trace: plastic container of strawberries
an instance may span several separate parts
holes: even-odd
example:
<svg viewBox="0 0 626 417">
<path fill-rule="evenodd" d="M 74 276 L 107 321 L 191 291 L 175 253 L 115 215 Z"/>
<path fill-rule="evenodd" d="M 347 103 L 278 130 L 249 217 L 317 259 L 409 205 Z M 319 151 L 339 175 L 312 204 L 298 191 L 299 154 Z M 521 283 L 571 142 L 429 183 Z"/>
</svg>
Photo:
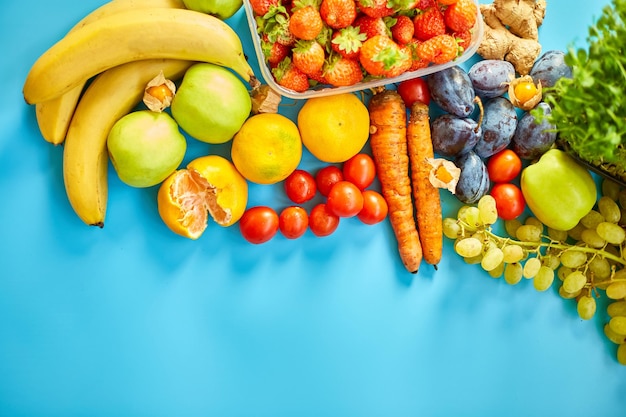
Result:
<svg viewBox="0 0 626 417">
<path fill-rule="evenodd" d="M 472 0 L 476 3 L 477 9 L 477 17 L 476 22 L 472 30 L 472 38 L 469 47 L 464 50 L 463 54 L 452 61 L 443 64 L 431 65 L 425 68 L 414 71 L 404 73 L 396 77 L 388 78 L 376 78 L 361 82 L 350 86 L 340 87 L 336 87 L 328 85 L 317 85 L 303 92 L 297 92 L 278 85 L 273 76 L 270 68 L 267 64 L 261 46 L 260 38 L 258 34 L 255 14 L 252 8 L 249 0 L 244 0 L 243 3 L 255 51 L 263 78 L 268 85 L 276 92 L 285 97 L 296 99 L 306 99 L 375 88 L 390 84 L 398 83 L 405 80 L 428 75 L 462 63 L 468 60 L 476 53 L 483 36 L 483 22 L 479 7 L 479 0 Z"/>
</svg>

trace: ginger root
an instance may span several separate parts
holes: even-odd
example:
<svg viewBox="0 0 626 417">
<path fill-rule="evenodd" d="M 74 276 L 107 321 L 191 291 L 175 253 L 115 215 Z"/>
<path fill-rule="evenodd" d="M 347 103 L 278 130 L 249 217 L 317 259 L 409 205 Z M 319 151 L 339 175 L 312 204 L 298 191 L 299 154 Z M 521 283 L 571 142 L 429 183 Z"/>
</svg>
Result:
<svg viewBox="0 0 626 417">
<path fill-rule="evenodd" d="M 476 52 L 485 59 L 496 59 L 505 60 L 511 63 L 520 75 L 527 75 L 541 52 L 541 45 L 538 40 L 538 29 L 541 25 L 545 16 L 546 6 L 546 0 L 494 0 L 492 4 L 482 4 L 480 8 L 485 25 L 483 38 Z"/>
</svg>

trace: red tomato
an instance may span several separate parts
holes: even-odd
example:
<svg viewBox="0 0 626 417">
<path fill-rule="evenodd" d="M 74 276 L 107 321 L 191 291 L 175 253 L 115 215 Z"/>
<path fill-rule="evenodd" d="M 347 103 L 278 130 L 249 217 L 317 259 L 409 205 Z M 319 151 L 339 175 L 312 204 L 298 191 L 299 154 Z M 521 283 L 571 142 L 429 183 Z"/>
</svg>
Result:
<svg viewBox="0 0 626 417">
<path fill-rule="evenodd" d="M 329 165 L 322 168 L 316 173 L 315 178 L 316 183 L 318 191 L 324 196 L 328 196 L 329 191 L 335 183 L 343 180 L 343 175 L 342 170 L 338 167 L 334 165 Z"/>
<path fill-rule="evenodd" d="M 313 234 L 318 237 L 322 237 L 330 235 L 337 229 L 340 219 L 339 217 L 329 211 L 325 203 L 320 203 L 313 207 L 309 216 L 309 227 Z"/>
<path fill-rule="evenodd" d="M 362 193 L 357 186 L 350 182 L 344 180 L 336 183 L 331 189 L 328 195 L 326 204 L 329 211 L 340 217 L 352 217 L 357 215 L 363 208 L 363 198 Z"/>
<path fill-rule="evenodd" d="M 415 102 L 420 102 L 428 105 L 430 102 L 430 94 L 428 86 L 426 82 L 423 78 L 419 77 L 403 81 L 397 86 L 397 91 L 402 98 L 406 106 L 410 108 Z"/>
<path fill-rule="evenodd" d="M 301 237 L 307 230 L 309 222 L 308 214 L 304 208 L 297 206 L 290 206 L 283 209 L 279 216 L 279 229 L 284 236 L 289 239 L 295 239 Z"/>
<path fill-rule="evenodd" d="M 285 191 L 289 199 L 295 203 L 300 204 L 310 200 L 315 196 L 317 189 L 315 178 L 308 172 L 303 170 L 297 169 L 286 178 L 284 184 Z"/>
<path fill-rule="evenodd" d="M 279 218 L 277 214 L 272 208 L 265 206 L 255 206 L 246 210 L 239 221 L 240 230 L 244 238 L 248 241 L 254 244 L 258 244 L 266 242 L 274 237 L 278 231 L 279 227 Z"/>
<path fill-rule="evenodd" d="M 490 180 L 495 183 L 503 183 L 510 182 L 518 176 L 522 168 L 522 162 L 518 155 L 512 149 L 505 149 L 490 157 L 487 162 L 487 169 Z"/>
<path fill-rule="evenodd" d="M 375 163 L 370 155 L 363 153 L 359 153 L 343 163 L 342 171 L 344 180 L 350 181 L 354 184 L 361 190 L 363 190 L 372 184 L 376 175 Z"/>
<path fill-rule="evenodd" d="M 494 197 L 499 217 L 505 220 L 511 220 L 519 216 L 524 211 L 526 204 L 522 193 L 519 187 L 511 183 L 497 183 L 492 188 L 490 194 Z"/>
<path fill-rule="evenodd" d="M 362 192 L 364 205 L 361 211 L 357 215 L 358 219 L 365 224 L 372 225 L 380 222 L 386 218 L 388 213 L 388 206 L 386 201 L 382 195 L 376 191 L 372 190 L 366 190 Z"/>
</svg>

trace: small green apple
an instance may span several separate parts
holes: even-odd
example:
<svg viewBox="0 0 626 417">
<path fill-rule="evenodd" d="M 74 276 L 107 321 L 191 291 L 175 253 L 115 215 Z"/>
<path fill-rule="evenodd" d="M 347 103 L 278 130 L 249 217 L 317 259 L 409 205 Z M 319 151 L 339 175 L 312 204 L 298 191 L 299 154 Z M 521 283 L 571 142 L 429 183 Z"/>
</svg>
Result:
<svg viewBox="0 0 626 417">
<path fill-rule="evenodd" d="M 201 141 L 213 144 L 227 143 L 241 127 L 249 116 L 252 108 L 252 103 L 249 91 L 242 81 L 230 70 L 215 64 L 205 63 L 199 63 L 193 65 L 187 70 L 171 104 L 171 112 L 173 117 L 182 129 L 191 136 Z"/>
<path fill-rule="evenodd" d="M 167 178 L 180 164 L 184 157 L 187 145 L 185 137 L 180 131 L 178 125 L 168 113 L 145 110 L 139 110 L 124 116 L 115 123 L 110 132 L 107 139 L 108 152 L 113 165 L 121 181 L 131 186 L 138 187 L 148 187 L 158 184 Z"/>
<path fill-rule="evenodd" d="M 182 0 L 186 8 L 192 10 L 213 15 L 222 20 L 225 20 L 232 16 L 241 8 L 243 1 L 241 0 Z"/>
</svg>

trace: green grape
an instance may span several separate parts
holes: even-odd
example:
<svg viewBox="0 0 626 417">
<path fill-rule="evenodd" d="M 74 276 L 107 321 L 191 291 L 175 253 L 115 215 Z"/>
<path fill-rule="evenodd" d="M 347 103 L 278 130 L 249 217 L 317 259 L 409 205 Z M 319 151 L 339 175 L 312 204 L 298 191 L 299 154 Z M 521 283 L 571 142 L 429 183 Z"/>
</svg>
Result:
<svg viewBox="0 0 626 417">
<path fill-rule="evenodd" d="M 497 267 L 489 271 L 488 272 L 489 275 L 494 278 L 499 278 L 503 275 L 504 269 L 506 264 L 503 262 L 501 262 Z"/>
<path fill-rule="evenodd" d="M 463 257 L 473 257 L 481 254 L 483 247 L 483 243 L 478 239 L 474 237 L 470 237 L 458 239 L 454 248 L 457 254 Z"/>
<path fill-rule="evenodd" d="M 626 232 L 623 228 L 618 225 L 614 223 L 608 222 L 601 222 L 596 228 L 596 232 L 599 237 L 605 240 L 609 243 L 615 245 L 621 245 L 626 238 Z"/>
<path fill-rule="evenodd" d="M 593 248 L 599 249 L 605 246 L 606 242 L 596 231 L 595 229 L 585 229 L 581 235 L 581 240 L 589 246 Z"/>
<path fill-rule="evenodd" d="M 545 291 L 550 288 L 554 280 L 554 270 L 553 270 L 547 266 L 542 265 L 534 278 L 533 283 L 535 289 L 540 292 Z"/>
<path fill-rule="evenodd" d="M 559 242 L 564 242 L 567 240 L 568 236 L 568 232 L 555 229 L 548 227 L 547 233 L 551 240 Z"/>
<path fill-rule="evenodd" d="M 618 346 L 616 357 L 617 355 L 617 361 L 622 365 L 626 365 L 626 343 L 623 343 Z"/>
<path fill-rule="evenodd" d="M 579 267 L 583 265 L 587 262 L 587 255 L 583 252 L 574 248 L 573 248 L 563 251 L 560 257 L 561 263 L 565 266 L 574 269 Z"/>
<path fill-rule="evenodd" d="M 496 246 L 495 246 L 488 249 L 485 253 L 481 262 L 481 267 L 486 271 L 490 271 L 494 269 L 503 262 L 504 255 L 502 250 Z"/>
<path fill-rule="evenodd" d="M 506 263 L 512 263 L 519 262 L 525 258 L 526 254 L 524 250 L 520 245 L 514 244 L 510 244 L 502 247 L 503 255 L 504 255 L 503 260 Z"/>
<path fill-rule="evenodd" d="M 534 242 L 541 242 L 541 236 L 542 230 L 538 227 L 534 225 L 528 224 L 519 226 L 516 231 L 516 235 L 517 239 L 521 241 Z"/>
<path fill-rule="evenodd" d="M 522 224 L 520 220 L 516 218 L 517 219 L 506 220 L 504 223 L 505 229 L 508 235 L 512 237 L 516 237 L 516 234 L 517 230 Z"/>
<path fill-rule="evenodd" d="M 610 277 L 611 272 L 611 268 L 610 264 L 606 258 L 595 256 L 588 264 L 589 271 L 592 272 L 595 279 L 606 279 Z"/>
<path fill-rule="evenodd" d="M 606 289 L 606 294 L 609 299 L 618 300 L 622 299 L 626 297 L 626 282 L 622 281 L 614 282 L 609 285 Z"/>
<path fill-rule="evenodd" d="M 535 217 L 531 216 L 527 218 L 526 219 L 524 222 L 525 225 L 533 225 L 540 229 L 540 233 L 543 233 L 544 231 L 544 224 L 538 219 Z"/>
<path fill-rule="evenodd" d="M 459 211 L 458 215 L 458 219 L 464 222 L 468 225 L 468 230 L 473 231 L 477 230 L 482 224 L 480 218 L 480 214 L 478 208 L 474 206 L 463 206 Z"/>
<path fill-rule="evenodd" d="M 446 237 L 451 239 L 455 239 L 461 235 L 462 229 L 456 220 L 452 218 L 445 218 L 442 224 L 442 228 L 443 232 Z"/>
<path fill-rule="evenodd" d="M 480 198 L 477 204 L 481 221 L 485 224 L 490 225 L 495 223 L 498 219 L 498 214 L 496 206 L 496 201 L 494 197 L 488 194 L 487 194 Z"/>
<path fill-rule="evenodd" d="M 523 270 L 523 278 L 529 279 L 535 277 L 539 271 L 542 265 L 538 257 L 534 257 L 529 259 L 524 263 Z"/>
<path fill-rule="evenodd" d="M 598 210 L 607 222 L 616 223 L 620 220 L 621 216 L 621 212 L 619 207 L 616 201 L 607 196 L 601 196 L 597 202 Z"/>
<path fill-rule="evenodd" d="M 523 266 L 519 263 L 511 263 L 506 265 L 504 271 L 504 278 L 507 283 L 511 285 L 518 284 L 521 279 L 523 275 Z"/>
<path fill-rule="evenodd" d="M 465 262 L 466 263 L 470 265 L 480 264 L 483 256 L 481 252 L 480 254 L 472 257 L 463 257 L 463 258 Z"/>
<path fill-rule="evenodd" d="M 574 293 L 570 293 L 566 292 L 563 288 L 563 286 L 560 286 L 558 292 L 559 294 L 562 298 L 567 299 L 572 299 L 578 297 L 581 291 L 578 291 Z"/>
<path fill-rule="evenodd" d="M 547 266 L 554 270 L 558 269 L 561 264 L 560 255 L 560 253 L 556 253 L 556 251 L 554 250 L 548 250 L 544 256 L 542 258 L 542 264 Z"/>
<path fill-rule="evenodd" d="M 615 344 L 621 344 L 625 342 L 626 342 L 626 336 L 618 334 L 612 330 L 608 322 L 604 327 L 604 333 L 608 340 Z"/>
<path fill-rule="evenodd" d="M 621 186 L 617 182 L 610 180 L 604 177 L 601 184 L 601 189 L 602 195 L 609 197 L 614 201 L 618 201 L 620 190 L 621 192 Z"/>
<path fill-rule="evenodd" d="M 581 237 L 582 231 L 586 229 L 586 228 L 583 224 L 579 222 L 578 224 L 568 231 L 568 235 L 574 240 L 579 241 L 581 240 Z"/>
<path fill-rule="evenodd" d="M 610 317 L 621 316 L 626 316 L 626 300 L 622 300 L 620 301 L 615 301 L 608 304 L 607 308 L 607 312 Z"/>
<path fill-rule="evenodd" d="M 561 266 L 558 270 L 557 273 L 557 277 L 562 281 L 564 280 L 566 276 L 573 272 L 573 269 L 565 266 Z"/>
<path fill-rule="evenodd" d="M 583 289 L 587 282 L 587 278 L 582 271 L 576 270 L 567 275 L 563 281 L 562 286 L 564 290 L 568 293 L 574 293 L 578 292 Z"/>
<path fill-rule="evenodd" d="M 595 229 L 600 222 L 605 221 L 604 216 L 598 211 L 593 209 L 588 213 L 580 220 L 580 224 L 582 224 L 585 228 L 590 229 Z"/>
<path fill-rule="evenodd" d="M 584 295 L 579 298 L 577 302 L 577 311 L 580 318 L 584 320 L 588 320 L 592 318 L 595 314 L 596 310 L 596 301 L 592 296 Z"/>
<path fill-rule="evenodd" d="M 626 317 L 622 316 L 615 316 L 617 317 L 612 317 L 609 322 L 609 327 L 610 325 L 611 330 L 620 335 L 626 335 Z"/>
</svg>

